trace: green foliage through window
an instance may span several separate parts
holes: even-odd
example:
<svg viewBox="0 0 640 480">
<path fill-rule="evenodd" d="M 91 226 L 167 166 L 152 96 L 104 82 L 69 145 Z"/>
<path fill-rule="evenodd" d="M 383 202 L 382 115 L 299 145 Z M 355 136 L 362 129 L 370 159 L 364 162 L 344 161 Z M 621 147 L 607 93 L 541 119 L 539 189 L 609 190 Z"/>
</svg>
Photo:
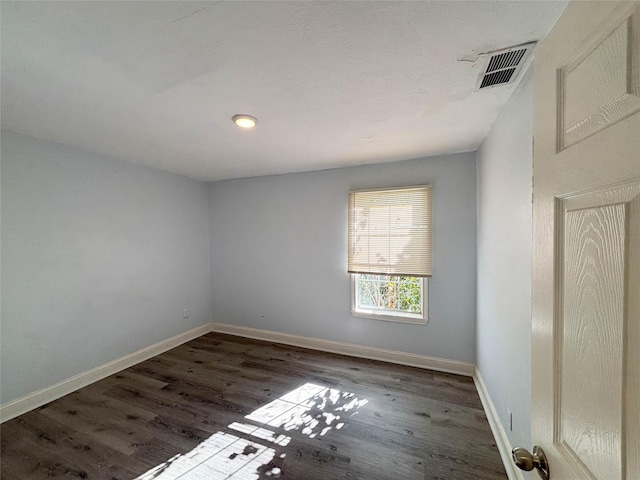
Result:
<svg viewBox="0 0 640 480">
<path fill-rule="evenodd" d="M 422 314 L 422 279 L 418 277 L 361 274 L 356 276 L 357 309 L 372 310 L 391 311 Z"/>
</svg>

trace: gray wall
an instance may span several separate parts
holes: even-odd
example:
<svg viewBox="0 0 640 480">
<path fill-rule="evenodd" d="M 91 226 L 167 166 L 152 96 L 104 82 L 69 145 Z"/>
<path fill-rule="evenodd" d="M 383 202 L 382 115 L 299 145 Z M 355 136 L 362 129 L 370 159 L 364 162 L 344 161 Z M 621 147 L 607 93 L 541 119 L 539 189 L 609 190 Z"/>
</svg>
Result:
<svg viewBox="0 0 640 480">
<path fill-rule="evenodd" d="M 205 183 L 20 135 L 2 131 L 1 232 L 2 275 L 1 348 L 2 377 L 0 401 L 4 403 L 203 324 L 210 322 L 210 278 L 208 258 L 208 188 Z M 190 308 L 190 318 L 182 319 L 183 308 Z"/>
<path fill-rule="evenodd" d="M 210 184 L 212 287 L 214 312 L 212 321 L 464 361 L 475 363 L 476 267 L 476 175 L 474 153 L 469 153 L 379 165 L 306 173 L 224 181 Z M 350 311 L 350 276 L 346 273 L 347 221 L 347 193 L 351 189 L 421 184 L 433 184 L 434 227 L 434 256 L 433 277 L 429 282 L 429 324 L 421 326 L 352 317 Z"/>
<path fill-rule="evenodd" d="M 531 297 L 532 147 L 533 83 L 530 69 L 477 152 L 478 194 L 477 345 L 477 366 L 486 384 L 499 416 L 508 434 L 512 445 L 530 445 L 531 349 Z M 509 431 L 507 408 L 513 412 L 513 432 Z"/>
</svg>

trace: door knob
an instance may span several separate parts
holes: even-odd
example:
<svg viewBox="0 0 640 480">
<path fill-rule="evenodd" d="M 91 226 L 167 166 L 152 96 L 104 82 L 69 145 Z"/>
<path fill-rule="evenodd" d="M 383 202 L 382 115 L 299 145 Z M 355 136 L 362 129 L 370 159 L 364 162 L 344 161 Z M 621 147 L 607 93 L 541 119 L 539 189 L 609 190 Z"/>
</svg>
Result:
<svg viewBox="0 0 640 480">
<path fill-rule="evenodd" d="M 548 462 L 544 452 L 540 446 L 536 445 L 533 449 L 533 454 L 524 448 L 520 447 L 517 447 L 512 450 L 512 456 L 515 464 L 521 469 L 525 471 L 530 471 L 536 468 L 541 479 L 546 480 L 550 480 L 550 472 Z"/>
</svg>

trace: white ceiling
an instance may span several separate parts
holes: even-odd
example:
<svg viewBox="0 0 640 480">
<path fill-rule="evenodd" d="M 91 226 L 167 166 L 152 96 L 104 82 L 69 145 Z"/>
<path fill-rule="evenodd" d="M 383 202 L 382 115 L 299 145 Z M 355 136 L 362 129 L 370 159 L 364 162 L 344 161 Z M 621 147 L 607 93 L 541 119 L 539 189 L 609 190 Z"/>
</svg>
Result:
<svg viewBox="0 0 640 480">
<path fill-rule="evenodd" d="M 476 81 L 484 62 L 483 53 L 543 38 L 558 18 L 567 2 L 527 1 L 343 2 L 1 2 L 1 128 L 205 180 L 213 180 L 322 169 L 390 161 L 477 149 L 515 86 L 511 85 L 476 92 Z M 259 124 L 252 132 L 238 129 L 230 119 L 237 112 L 257 116 Z"/>
</svg>

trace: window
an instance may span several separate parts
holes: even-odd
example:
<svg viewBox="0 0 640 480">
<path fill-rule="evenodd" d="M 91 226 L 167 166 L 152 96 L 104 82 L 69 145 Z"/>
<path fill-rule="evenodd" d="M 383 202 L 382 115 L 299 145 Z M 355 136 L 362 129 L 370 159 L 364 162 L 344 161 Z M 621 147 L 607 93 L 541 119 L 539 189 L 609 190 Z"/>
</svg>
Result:
<svg viewBox="0 0 640 480">
<path fill-rule="evenodd" d="M 426 322 L 427 284 L 425 278 L 431 275 L 431 189 L 427 186 L 379 190 L 355 191 L 349 193 L 348 232 L 348 270 L 352 275 L 352 315 L 421 323 Z"/>
<path fill-rule="evenodd" d="M 419 277 L 364 274 L 353 274 L 352 313 L 356 316 L 361 316 L 388 319 L 398 318 L 407 321 L 417 321 L 423 324 L 426 317 L 424 308 L 425 290 L 426 283 Z"/>
</svg>

